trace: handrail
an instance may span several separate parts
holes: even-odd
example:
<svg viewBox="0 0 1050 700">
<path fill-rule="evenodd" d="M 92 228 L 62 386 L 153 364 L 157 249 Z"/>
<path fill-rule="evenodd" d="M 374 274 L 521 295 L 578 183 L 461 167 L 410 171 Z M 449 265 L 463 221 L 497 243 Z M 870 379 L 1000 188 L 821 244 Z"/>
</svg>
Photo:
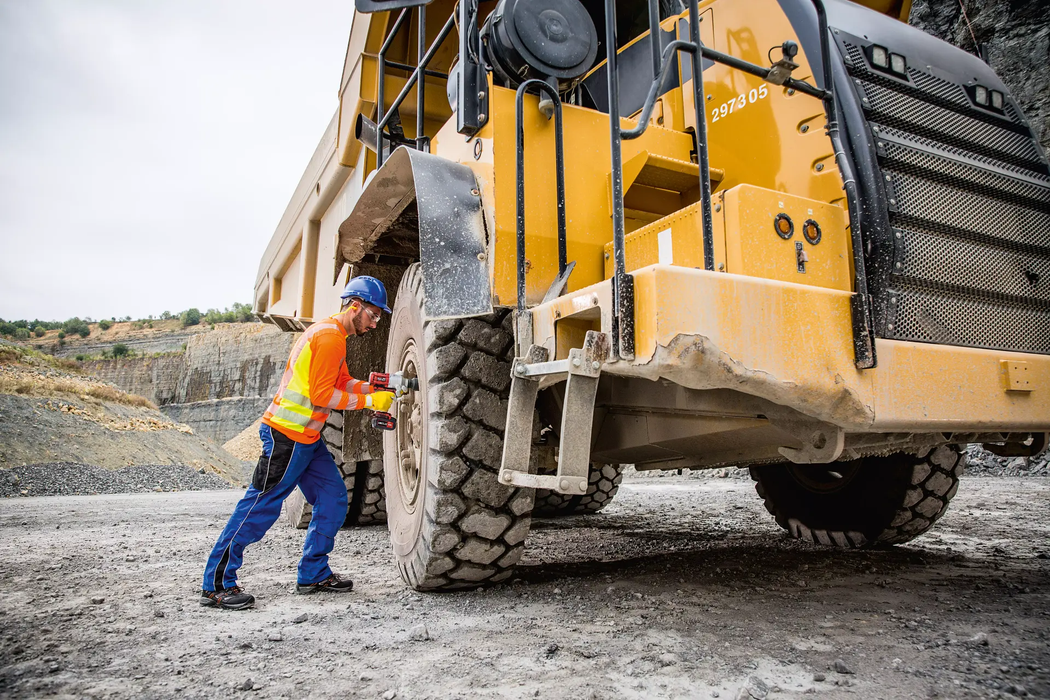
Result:
<svg viewBox="0 0 1050 700">
<path fill-rule="evenodd" d="M 418 62 L 402 89 L 391 104 L 389 111 L 385 109 L 384 97 L 385 71 L 387 63 L 385 55 L 406 18 L 408 10 L 402 10 L 391 31 L 381 48 L 379 54 L 377 101 L 377 169 L 382 166 L 384 159 L 384 130 L 392 115 L 403 102 L 412 88 L 418 84 L 417 96 L 416 133 L 416 149 L 423 150 L 428 140 L 424 133 L 424 96 L 425 78 L 421 80 L 420 76 L 428 74 L 427 67 L 455 24 L 455 10 L 449 17 L 433 42 L 424 54 L 426 31 L 426 15 L 425 4 L 418 7 L 417 46 L 417 56 Z M 400 63 L 395 66 L 402 69 L 408 67 Z"/>
<path fill-rule="evenodd" d="M 516 214 L 517 310 L 523 313 L 526 307 L 525 256 L 525 184 L 524 161 L 524 95 L 533 87 L 539 88 L 553 102 L 555 126 L 555 152 L 558 214 L 559 278 L 563 275 L 567 267 L 564 161 L 562 106 L 557 90 L 543 80 L 531 79 L 524 82 L 517 88 L 515 101 L 516 111 L 516 180 L 517 191 Z"/>
</svg>

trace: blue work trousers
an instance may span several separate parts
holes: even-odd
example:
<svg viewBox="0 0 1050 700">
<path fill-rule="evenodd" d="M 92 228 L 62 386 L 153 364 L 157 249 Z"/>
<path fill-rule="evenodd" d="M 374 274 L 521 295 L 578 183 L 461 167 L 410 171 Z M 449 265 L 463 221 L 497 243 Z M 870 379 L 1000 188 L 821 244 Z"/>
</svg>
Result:
<svg viewBox="0 0 1050 700">
<path fill-rule="evenodd" d="M 253 475 L 251 486 L 239 501 L 207 560 L 202 587 L 208 592 L 237 586 L 237 571 L 242 562 L 244 547 L 261 539 L 278 518 L 284 499 L 298 486 L 313 509 L 303 548 L 303 554 L 298 567 L 298 584 L 313 584 L 325 579 L 332 573 L 327 561 L 334 544 L 334 537 L 345 521 L 348 500 L 346 487 L 335 462 L 322 440 L 309 444 L 296 442 L 264 423 L 259 427 L 264 448 Z"/>
</svg>

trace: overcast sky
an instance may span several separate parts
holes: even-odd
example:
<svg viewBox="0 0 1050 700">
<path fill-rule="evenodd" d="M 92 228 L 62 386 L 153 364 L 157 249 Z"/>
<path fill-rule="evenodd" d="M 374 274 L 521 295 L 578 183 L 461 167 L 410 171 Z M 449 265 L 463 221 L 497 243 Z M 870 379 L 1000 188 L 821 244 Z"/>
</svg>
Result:
<svg viewBox="0 0 1050 700">
<path fill-rule="evenodd" d="M 73 317 L 143 317 L 190 308 L 226 307 L 236 301 L 250 303 L 259 260 L 324 129 L 337 108 L 337 94 L 353 10 L 351 0 L 0 0 L 0 318 L 58 320 Z"/>
</svg>

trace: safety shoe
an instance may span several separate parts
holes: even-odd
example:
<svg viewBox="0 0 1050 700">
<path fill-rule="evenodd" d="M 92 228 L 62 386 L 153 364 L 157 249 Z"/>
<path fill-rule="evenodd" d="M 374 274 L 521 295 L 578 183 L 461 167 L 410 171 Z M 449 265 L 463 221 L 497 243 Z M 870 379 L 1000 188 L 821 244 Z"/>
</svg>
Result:
<svg viewBox="0 0 1050 700">
<path fill-rule="evenodd" d="M 256 599 L 251 595 L 244 592 L 242 588 L 238 586 L 228 588 L 216 591 L 211 591 L 201 590 L 200 604 L 203 606 L 215 606 L 226 609 L 235 610 L 239 610 L 253 607 Z"/>
<path fill-rule="evenodd" d="M 353 581 L 334 573 L 325 579 L 319 582 L 312 584 L 296 584 L 296 593 L 301 594 L 312 594 L 321 591 L 325 591 L 341 593 L 350 592 L 353 588 Z"/>
</svg>

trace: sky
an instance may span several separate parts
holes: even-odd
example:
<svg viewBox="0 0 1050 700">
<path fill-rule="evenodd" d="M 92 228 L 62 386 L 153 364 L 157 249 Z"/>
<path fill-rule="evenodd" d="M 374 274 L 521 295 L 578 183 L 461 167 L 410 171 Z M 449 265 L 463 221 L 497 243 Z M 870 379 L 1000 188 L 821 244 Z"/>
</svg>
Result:
<svg viewBox="0 0 1050 700">
<path fill-rule="evenodd" d="M 203 310 L 251 302 L 259 261 L 315 148 L 338 105 L 338 90 L 353 11 L 353 0 L 0 0 L 0 318 L 55 320 L 71 318 L 148 317 L 195 307 Z"/>
</svg>

